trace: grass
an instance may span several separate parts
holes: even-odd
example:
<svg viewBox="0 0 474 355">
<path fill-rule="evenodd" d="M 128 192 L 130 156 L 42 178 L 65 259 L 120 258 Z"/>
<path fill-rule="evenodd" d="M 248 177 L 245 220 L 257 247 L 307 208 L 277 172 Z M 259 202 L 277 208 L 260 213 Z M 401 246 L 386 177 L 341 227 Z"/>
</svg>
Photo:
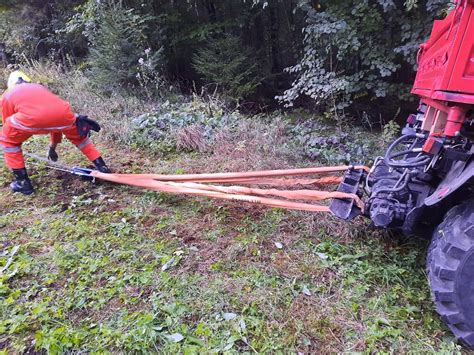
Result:
<svg viewBox="0 0 474 355">
<path fill-rule="evenodd" d="M 434 311 L 424 271 L 426 241 L 416 238 L 404 239 L 373 230 L 361 219 L 349 224 L 327 215 L 269 209 L 243 204 L 162 194 L 103 183 L 93 184 L 70 175 L 28 163 L 37 191 L 32 197 L 10 194 L 8 187 L 11 176 L 5 169 L 0 175 L 0 353 L 46 352 L 51 353 L 197 353 L 268 352 L 333 353 L 337 352 L 392 353 L 458 352 L 462 350 Z M 126 128 L 113 120 L 114 114 L 124 118 L 140 110 L 140 102 L 122 96 L 111 103 L 95 99 L 82 88 L 75 98 L 76 105 L 85 105 L 94 117 L 102 117 L 110 131 L 94 138 L 112 167 L 123 172 L 190 172 L 304 166 L 313 163 L 296 158 L 285 149 L 271 149 L 273 132 L 278 128 L 267 127 L 263 139 L 258 133 L 258 123 L 252 124 L 241 140 L 229 140 L 212 153 L 172 154 L 160 157 L 125 146 Z M 70 165 L 86 165 L 76 150 L 65 142 L 59 150 L 62 161 Z M 46 149 L 46 137 L 34 137 L 23 149 L 38 154 Z M 58 89 L 69 99 L 79 89 L 65 85 Z M 46 78 L 62 75 L 54 70 Z M 84 85 L 82 77 L 74 85 Z"/>
<path fill-rule="evenodd" d="M 0 199 L 1 267 L 12 260 L 0 277 L 0 347 L 9 354 L 43 349 L 51 353 L 70 351 L 93 352 L 140 352 L 157 351 L 166 353 L 225 352 L 355 352 L 423 352 L 440 351 L 451 352 L 460 350 L 433 310 L 423 270 L 426 242 L 415 239 L 401 241 L 368 229 L 362 220 L 350 227 L 329 217 L 316 214 L 283 211 L 210 200 L 167 195 L 104 184 L 94 184 L 37 166 L 31 170 L 38 190 L 33 198 L 10 194 L 6 186 L 10 176 L 5 172 L 0 175 L 3 191 Z M 77 161 L 77 153 L 70 147 L 60 153 L 67 162 Z M 27 146 L 27 150 L 44 150 L 45 139 L 37 138 Z M 113 165 L 118 166 L 127 158 L 111 155 Z M 141 162 L 137 160 L 128 169 L 134 171 Z"/>
</svg>

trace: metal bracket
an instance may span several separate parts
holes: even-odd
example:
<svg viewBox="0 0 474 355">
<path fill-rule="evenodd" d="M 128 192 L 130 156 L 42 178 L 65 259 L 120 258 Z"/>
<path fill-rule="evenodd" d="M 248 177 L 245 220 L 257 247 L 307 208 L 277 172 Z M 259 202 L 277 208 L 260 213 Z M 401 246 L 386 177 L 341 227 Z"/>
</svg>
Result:
<svg viewBox="0 0 474 355">
<path fill-rule="evenodd" d="M 75 175 L 83 177 L 83 178 L 92 181 L 94 184 L 95 182 L 95 177 L 91 176 L 91 173 L 94 171 L 91 169 L 78 167 L 74 167 L 71 169 L 71 173 Z"/>
<path fill-rule="evenodd" d="M 342 219 L 346 220 L 350 220 L 363 213 L 357 206 L 354 199 L 333 199 L 330 208 L 334 215 Z M 363 170 L 359 170 L 349 169 L 345 174 L 344 179 L 338 187 L 337 191 L 342 192 L 355 194 L 359 191 L 359 186 L 362 180 L 364 175 Z"/>
<path fill-rule="evenodd" d="M 79 176 L 84 176 L 89 177 L 93 170 L 91 169 L 78 167 L 74 167 L 71 169 L 71 173 L 72 173 Z"/>
</svg>

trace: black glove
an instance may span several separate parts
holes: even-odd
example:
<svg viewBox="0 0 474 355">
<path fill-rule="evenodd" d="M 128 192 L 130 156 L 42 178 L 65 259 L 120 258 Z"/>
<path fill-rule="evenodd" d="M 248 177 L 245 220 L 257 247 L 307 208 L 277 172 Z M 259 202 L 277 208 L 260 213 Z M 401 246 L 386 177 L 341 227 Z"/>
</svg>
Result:
<svg viewBox="0 0 474 355">
<path fill-rule="evenodd" d="M 83 115 L 78 115 L 76 119 L 76 124 L 79 135 L 83 138 L 89 136 L 91 130 L 96 131 L 94 132 L 99 132 L 101 129 L 100 125 L 95 121 Z"/>
<path fill-rule="evenodd" d="M 56 148 L 54 148 L 50 146 L 48 150 L 48 154 L 47 155 L 48 159 L 54 162 L 57 162 L 58 158 L 59 158 L 57 153 L 55 149 Z"/>
</svg>

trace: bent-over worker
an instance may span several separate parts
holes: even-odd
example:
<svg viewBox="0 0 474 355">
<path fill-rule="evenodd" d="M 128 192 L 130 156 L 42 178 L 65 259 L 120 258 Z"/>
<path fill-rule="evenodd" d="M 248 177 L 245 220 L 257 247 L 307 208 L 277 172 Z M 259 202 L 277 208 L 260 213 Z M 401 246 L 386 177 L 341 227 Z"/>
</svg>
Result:
<svg viewBox="0 0 474 355">
<path fill-rule="evenodd" d="M 16 71 L 10 74 L 8 81 L 8 88 L 1 99 L 2 109 L 3 128 L 0 132 L 0 145 L 3 149 L 6 166 L 13 172 L 15 179 L 10 185 L 13 192 L 20 192 L 26 195 L 33 193 L 34 189 L 28 176 L 21 147 L 23 143 L 33 135 L 42 134 L 50 134 L 51 143 L 49 147 L 48 156 L 50 160 L 57 161 L 56 147 L 62 140 L 63 133 L 68 140 L 78 147 L 81 151 L 95 166 L 100 171 L 106 173 L 110 172 L 100 153 L 89 138 L 90 130 L 99 131 L 100 127 L 96 122 L 84 116 L 74 114 L 71 109 L 70 104 L 52 93 L 45 87 L 39 84 L 32 83 L 29 77 L 21 71 Z"/>
</svg>

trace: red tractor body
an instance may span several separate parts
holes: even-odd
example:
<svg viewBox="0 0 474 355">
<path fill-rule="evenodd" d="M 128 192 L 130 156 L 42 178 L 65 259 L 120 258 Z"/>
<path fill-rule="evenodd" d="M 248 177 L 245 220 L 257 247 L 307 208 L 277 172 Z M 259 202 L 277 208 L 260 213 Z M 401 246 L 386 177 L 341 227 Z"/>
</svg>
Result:
<svg viewBox="0 0 474 355">
<path fill-rule="evenodd" d="M 456 103 L 474 104 L 474 0 L 462 0 L 458 5 L 445 19 L 435 21 L 429 40 L 421 45 L 418 55 L 418 62 L 419 66 L 416 78 L 413 86 L 412 93 L 420 96 L 425 99 L 429 99 L 445 101 Z"/>
<path fill-rule="evenodd" d="M 410 115 L 400 137 L 389 146 L 383 156 L 376 158 L 373 166 L 368 174 L 356 170 L 347 172 L 338 190 L 367 197 L 363 210 L 358 210 L 352 201 L 345 199 L 335 199 L 331 206 L 333 213 L 343 219 L 351 219 L 360 214 L 367 215 L 375 227 L 401 229 L 405 235 L 431 234 L 432 238 L 427 257 L 428 276 L 437 310 L 456 337 L 474 349 L 474 118 L 474 0 L 458 0 L 455 9 L 443 20 L 435 21 L 429 40 L 421 45 L 418 54 L 418 70 L 412 93 L 420 97 L 421 101 L 417 112 Z"/>
<path fill-rule="evenodd" d="M 459 133 L 466 118 L 466 113 L 474 102 L 474 0 L 460 0 L 455 9 L 443 20 L 435 21 L 429 40 L 421 45 L 418 54 L 418 62 L 419 66 L 412 93 L 422 97 L 422 102 L 428 106 L 422 128 L 430 133 L 431 137 L 454 137 Z M 423 150 L 428 153 L 433 153 L 432 146 L 435 140 L 432 138 L 427 140 Z"/>
</svg>

